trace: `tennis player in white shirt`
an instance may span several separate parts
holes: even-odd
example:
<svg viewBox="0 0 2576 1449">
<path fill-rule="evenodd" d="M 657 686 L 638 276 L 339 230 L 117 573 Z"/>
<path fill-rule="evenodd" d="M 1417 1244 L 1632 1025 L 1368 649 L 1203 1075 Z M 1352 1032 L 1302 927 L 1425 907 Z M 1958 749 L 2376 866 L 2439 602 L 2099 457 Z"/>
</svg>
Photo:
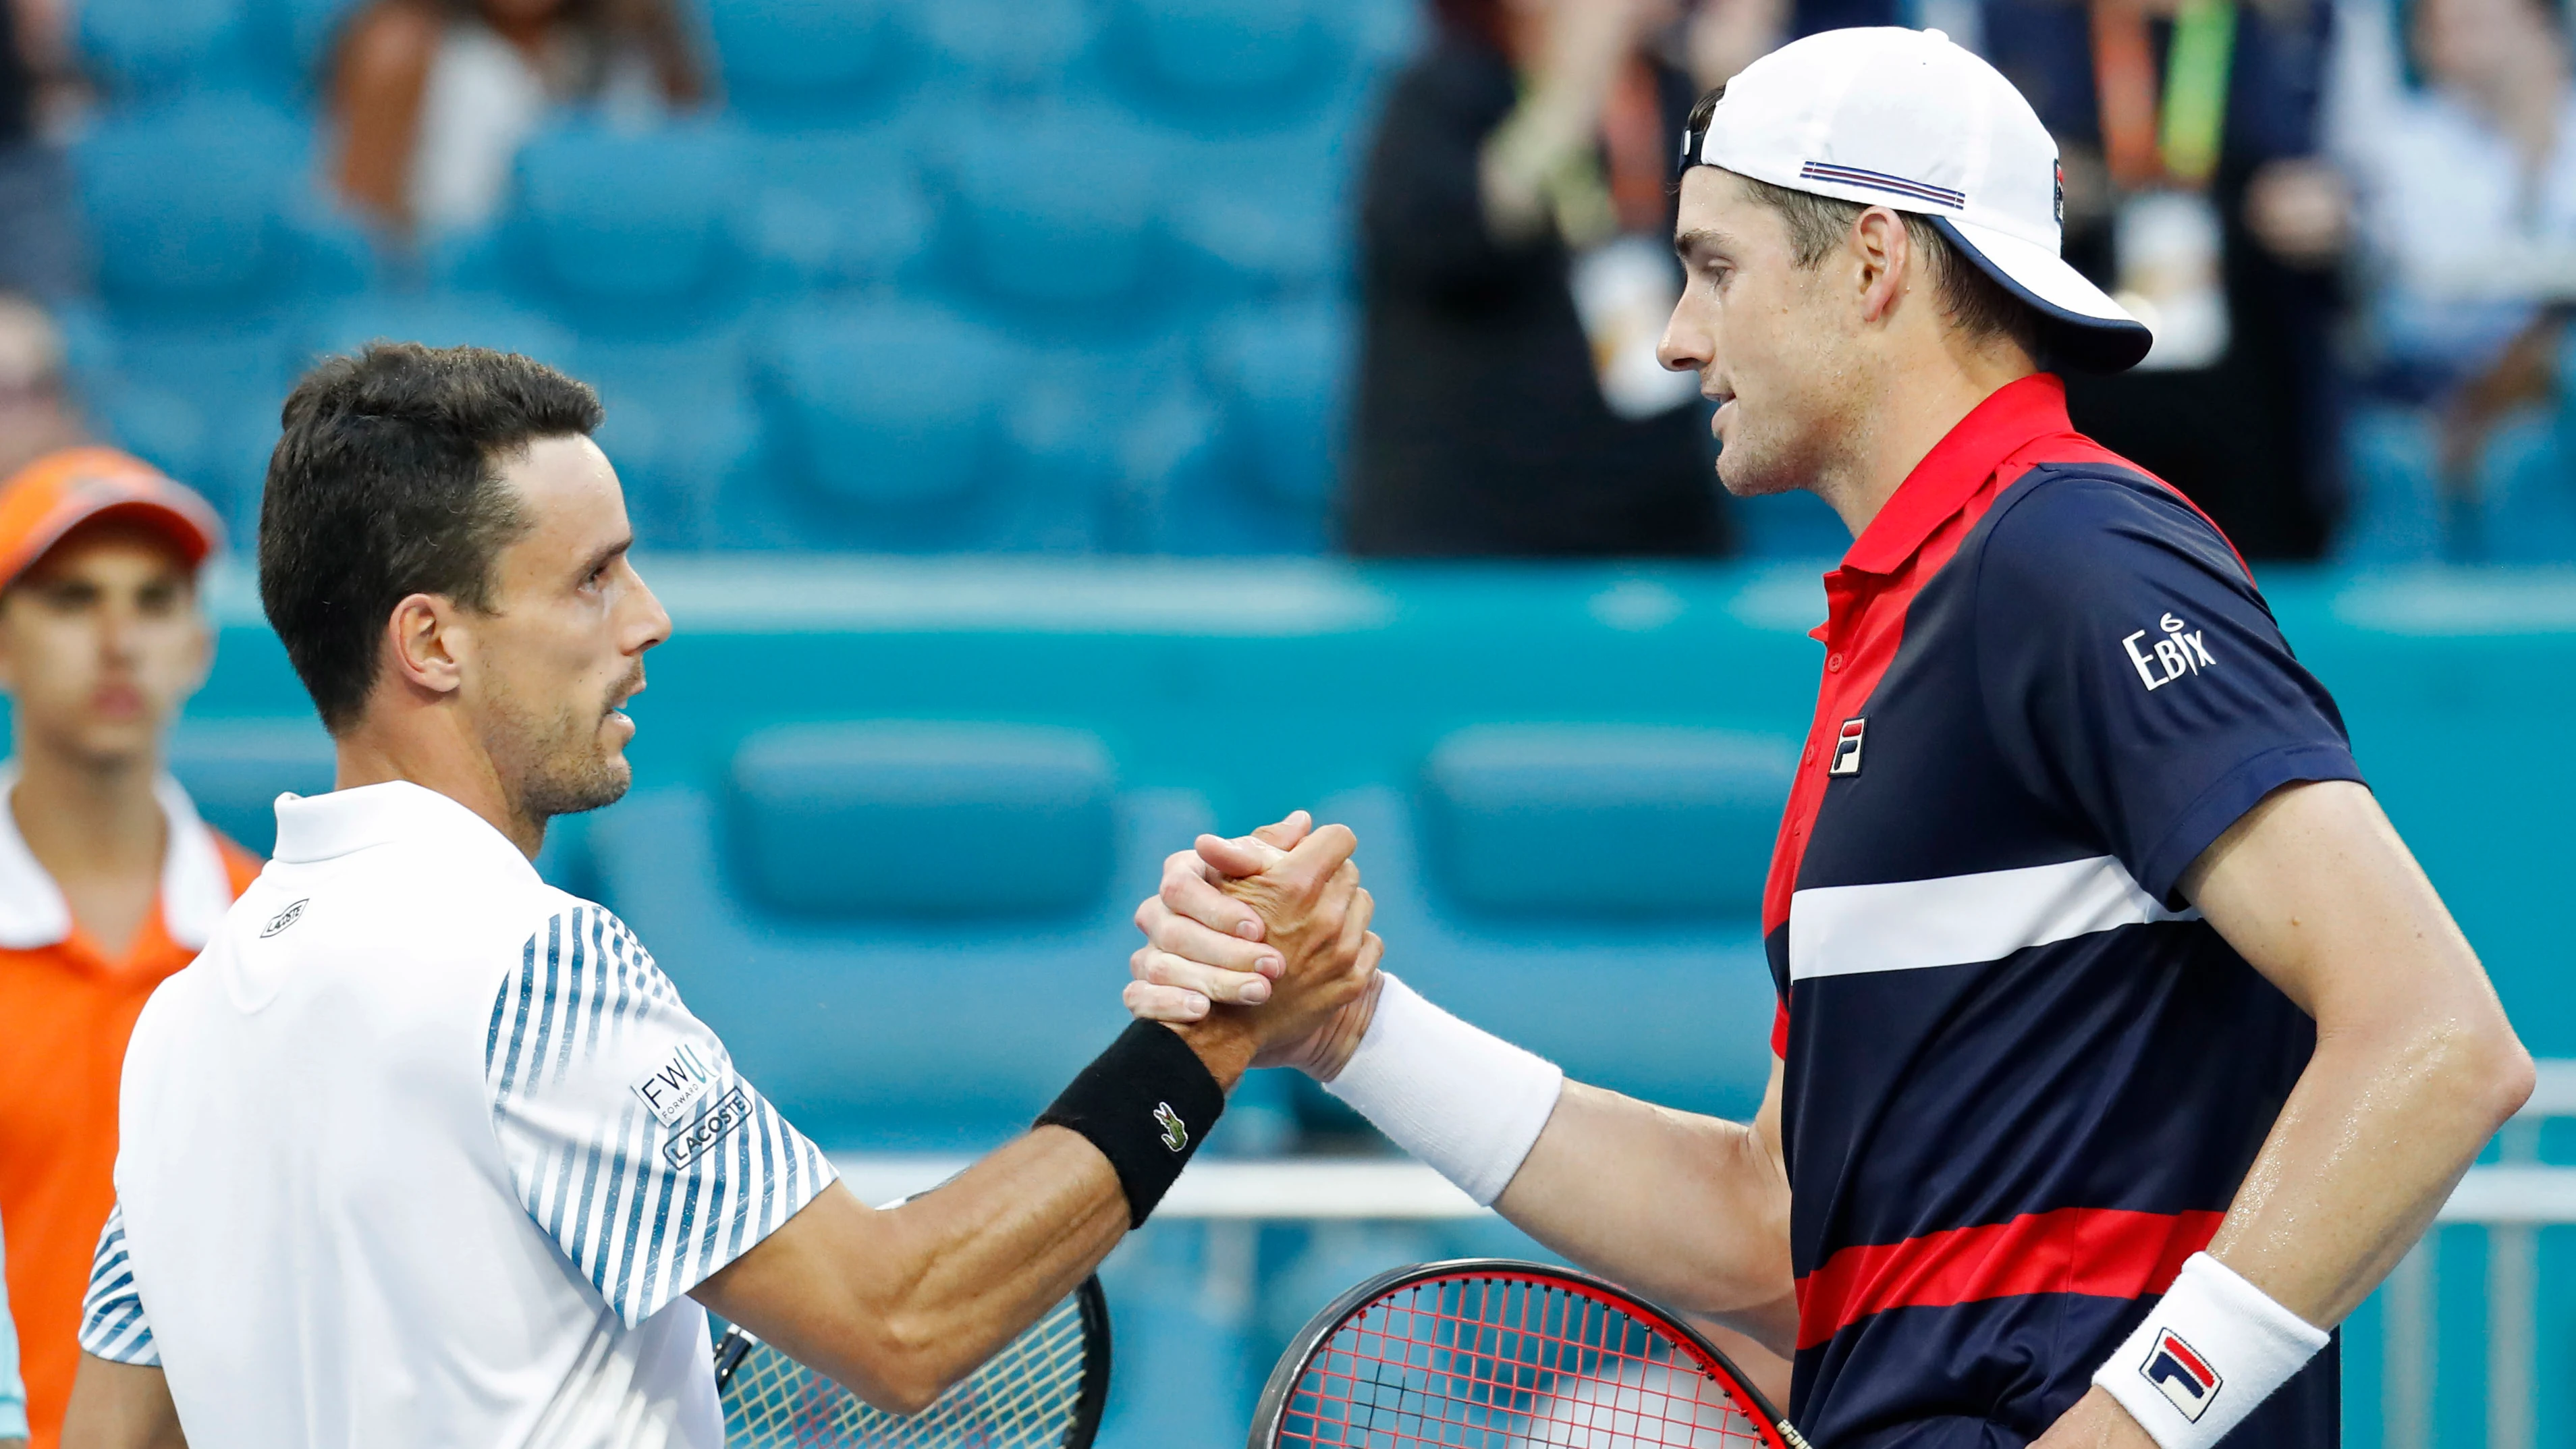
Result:
<svg viewBox="0 0 2576 1449">
<path fill-rule="evenodd" d="M 1282 974 L 1249 990 L 1268 1010 L 1218 1013 L 1203 1027 L 1132 1026 L 1020 1137 L 937 1192 L 875 1212 L 836 1182 L 827 1160 L 764 1100 L 613 914 L 543 883 L 531 866 L 550 817 L 612 803 L 628 786 L 626 703 L 670 621 L 626 559 L 631 536 L 616 475 L 589 436 L 601 414 L 591 390 L 524 358 L 386 344 L 317 367 L 290 398 L 262 509 L 262 602 L 338 747 L 338 790 L 280 801 L 277 855 L 196 962 L 159 989 L 139 1020 L 123 1083 L 117 1207 L 98 1248 L 65 1446 L 721 1445 L 705 1305 L 886 1408 L 923 1407 L 1068 1293 L 1161 1196 L 1222 1108 L 1224 1091 L 1275 1042 L 1296 1041 L 1361 996 L 1376 953 L 1345 830 L 1314 831 L 1267 880 Z M 1175 1146 L 1157 1109 L 1181 1118 L 1186 1146 Z"/>
</svg>

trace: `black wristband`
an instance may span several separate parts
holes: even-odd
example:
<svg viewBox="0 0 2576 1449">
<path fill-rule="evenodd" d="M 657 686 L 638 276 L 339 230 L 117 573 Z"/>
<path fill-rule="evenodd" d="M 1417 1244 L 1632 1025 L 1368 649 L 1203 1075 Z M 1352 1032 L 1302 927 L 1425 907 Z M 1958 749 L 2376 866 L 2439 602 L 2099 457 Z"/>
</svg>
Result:
<svg viewBox="0 0 2576 1449">
<path fill-rule="evenodd" d="M 1060 1125 L 1077 1132 L 1097 1146 L 1115 1169 L 1130 1207 L 1131 1228 L 1141 1226 L 1181 1172 L 1224 1109 L 1225 1092 L 1195 1052 L 1171 1028 L 1141 1020 L 1131 1024 L 1113 1044 L 1084 1069 L 1037 1120 L 1037 1125 Z"/>
</svg>

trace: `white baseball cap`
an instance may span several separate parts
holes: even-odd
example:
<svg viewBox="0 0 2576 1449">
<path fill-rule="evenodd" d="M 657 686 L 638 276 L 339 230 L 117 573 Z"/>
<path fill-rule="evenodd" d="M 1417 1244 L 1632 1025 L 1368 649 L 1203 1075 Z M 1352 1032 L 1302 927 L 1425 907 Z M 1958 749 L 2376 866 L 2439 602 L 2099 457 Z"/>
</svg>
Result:
<svg viewBox="0 0 2576 1449">
<path fill-rule="evenodd" d="M 1784 188 L 1866 205 L 1885 205 L 1929 219 L 1965 257 L 2041 314 L 2052 362 L 2113 373 L 2138 363 L 2152 345 L 2151 330 L 2062 259 L 2063 173 L 2055 141 L 2020 92 L 1987 62 L 1935 31 L 1872 26 L 1828 31 L 1797 40 L 1757 60 L 1729 81 L 1704 126 L 1684 135 L 1680 165 L 1711 165 Z"/>
</svg>

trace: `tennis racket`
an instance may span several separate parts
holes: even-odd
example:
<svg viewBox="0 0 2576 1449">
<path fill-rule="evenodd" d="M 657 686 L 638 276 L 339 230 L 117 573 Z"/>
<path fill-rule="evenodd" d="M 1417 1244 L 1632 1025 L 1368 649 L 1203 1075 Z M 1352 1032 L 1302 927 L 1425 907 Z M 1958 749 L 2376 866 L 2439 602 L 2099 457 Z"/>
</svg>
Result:
<svg viewBox="0 0 2576 1449">
<path fill-rule="evenodd" d="M 715 1372 L 731 1449 L 989 1449 L 1089 1449 L 1099 1424 L 1110 1377 L 1110 1329 L 1105 1300 L 1096 1278 L 1091 1278 L 991 1359 L 917 1416 L 899 1416 L 871 1406 L 837 1382 L 808 1368 L 738 1327 L 729 1327 L 716 1348 Z"/>
<path fill-rule="evenodd" d="M 1417 1265 L 1380 1274 L 1345 1293 L 1299 1331 L 1268 1380 L 1256 1411 L 1248 1449 L 1697 1449 L 1810 1449 L 1801 1436 L 1701 1333 L 1619 1288 L 1577 1272 L 1532 1263 L 1487 1259 Z"/>
</svg>

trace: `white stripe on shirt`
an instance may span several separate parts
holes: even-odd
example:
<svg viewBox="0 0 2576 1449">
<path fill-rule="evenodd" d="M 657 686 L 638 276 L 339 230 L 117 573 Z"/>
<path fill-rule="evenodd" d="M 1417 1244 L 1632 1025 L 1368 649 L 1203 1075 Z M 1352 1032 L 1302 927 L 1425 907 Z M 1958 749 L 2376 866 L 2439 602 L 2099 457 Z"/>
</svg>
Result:
<svg viewBox="0 0 2576 1449">
<path fill-rule="evenodd" d="M 1801 889 L 1793 894 L 1788 930 L 1791 980 L 1995 962 L 2017 951 L 2134 924 L 2199 919 L 2197 910 L 2171 911 L 2146 893 L 2117 858 L 2108 855 L 2048 865 L 1921 880 Z"/>
</svg>

